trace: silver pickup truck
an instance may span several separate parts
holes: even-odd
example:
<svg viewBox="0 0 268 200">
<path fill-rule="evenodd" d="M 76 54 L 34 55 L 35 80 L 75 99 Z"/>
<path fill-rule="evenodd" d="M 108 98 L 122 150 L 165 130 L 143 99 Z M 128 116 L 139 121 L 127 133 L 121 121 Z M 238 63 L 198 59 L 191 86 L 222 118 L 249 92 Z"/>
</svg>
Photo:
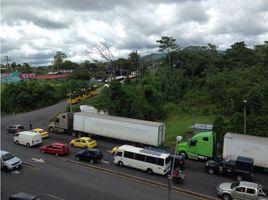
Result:
<svg viewBox="0 0 268 200">
<path fill-rule="evenodd" d="M 268 200 L 268 198 L 266 194 L 264 192 L 261 185 L 255 183 L 243 181 L 239 181 L 241 182 L 229 183 L 231 182 L 225 182 L 218 185 L 217 190 L 218 195 L 222 197 L 225 200 L 235 199 L 251 200 Z"/>
</svg>

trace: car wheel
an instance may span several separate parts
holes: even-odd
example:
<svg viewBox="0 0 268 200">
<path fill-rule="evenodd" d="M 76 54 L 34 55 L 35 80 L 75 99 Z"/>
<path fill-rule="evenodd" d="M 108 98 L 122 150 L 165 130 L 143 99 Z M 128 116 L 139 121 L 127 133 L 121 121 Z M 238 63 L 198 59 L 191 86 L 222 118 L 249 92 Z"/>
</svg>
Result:
<svg viewBox="0 0 268 200">
<path fill-rule="evenodd" d="M 41 150 L 41 153 L 44 154 L 45 152 L 45 150 Z"/>
<path fill-rule="evenodd" d="M 74 147 L 74 144 L 72 142 L 71 147 Z"/>
<path fill-rule="evenodd" d="M 28 143 L 25 145 L 29 148 L 30 148 L 30 144 Z"/>
<path fill-rule="evenodd" d="M 49 130 L 50 132 L 54 132 L 54 128 L 52 127 L 50 127 Z"/>
<path fill-rule="evenodd" d="M 55 154 L 58 158 L 59 154 L 58 153 Z"/>
<path fill-rule="evenodd" d="M 214 174 L 215 173 L 213 168 L 209 168 L 208 171 L 209 174 Z"/>
<path fill-rule="evenodd" d="M 119 167 L 123 167 L 124 165 L 122 161 L 119 161 L 118 163 Z"/>
<path fill-rule="evenodd" d="M 223 200 L 231 200 L 232 199 L 230 195 L 228 194 L 223 194 L 222 196 Z"/>
<path fill-rule="evenodd" d="M 15 141 L 15 144 L 19 145 L 19 142 L 17 141 Z"/>
<path fill-rule="evenodd" d="M 8 172 L 9 170 L 7 166 L 4 166 L 3 169 L 4 171 Z"/>
<path fill-rule="evenodd" d="M 178 153 L 180 154 L 179 155 L 185 158 L 187 158 L 187 153 L 183 151 Z"/>
<path fill-rule="evenodd" d="M 90 159 L 90 164 L 94 164 L 95 163 L 93 159 Z"/>
<path fill-rule="evenodd" d="M 149 175 L 153 174 L 153 173 L 152 169 L 148 168 L 146 171 Z"/>
<path fill-rule="evenodd" d="M 86 146 L 84 146 L 84 149 L 88 149 L 88 147 Z"/>
<path fill-rule="evenodd" d="M 80 161 L 80 157 L 78 156 L 76 156 L 76 160 L 79 161 Z"/>
</svg>

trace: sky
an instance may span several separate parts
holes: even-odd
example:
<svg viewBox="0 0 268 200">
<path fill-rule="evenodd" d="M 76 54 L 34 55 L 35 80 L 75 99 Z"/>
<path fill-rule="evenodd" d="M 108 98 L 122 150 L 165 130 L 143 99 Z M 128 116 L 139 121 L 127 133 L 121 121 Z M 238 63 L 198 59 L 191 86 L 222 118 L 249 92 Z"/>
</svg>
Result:
<svg viewBox="0 0 268 200">
<path fill-rule="evenodd" d="M 67 59 L 78 63 L 88 60 L 92 62 L 92 58 L 99 59 L 97 55 L 92 54 L 92 48 L 97 44 L 104 42 L 109 45 L 115 58 L 125 58 L 133 51 L 137 51 L 142 56 L 158 52 L 159 43 L 155 42 L 163 36 L 174 37 L 178 45 L 182 47 L 197 45 L 215 44 L 219 50 L 225 50 L 236 42 L 245 41 L 246 45 L 251 48 L 268 40 L 268 0 L 144 0 L 43 0 L 1 0 L 1 29 L 0 33 L 1 45 L 1 63 L 6 64 L 6 55 L 10 59 L 9 63 L 15 62 L 19 64 L 27 63 L 33 66 L 51 65 L 57 51 L 65 52 Z"/>
</svg>

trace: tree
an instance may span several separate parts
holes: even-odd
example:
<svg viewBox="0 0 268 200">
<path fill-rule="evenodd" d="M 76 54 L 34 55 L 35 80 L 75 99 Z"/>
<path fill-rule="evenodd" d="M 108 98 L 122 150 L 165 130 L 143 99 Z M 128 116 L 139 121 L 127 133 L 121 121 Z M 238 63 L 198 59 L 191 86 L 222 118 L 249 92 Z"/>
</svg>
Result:
<svg viewBox="0 0 268 200">
<path fill-rule="evenodd" d="M 58 71 L 58 70 L 62 64 L 64 59 L 67 58 L 67 55 L 64 53 L 60 51 L 57 51 L 54 57 L 54 62 L 53 66 L 56 71 Z"/>
<path fill-rule="evenodd" d="M 140 55 L 136 52 L 138 51 L 133 51 L 128 55 L 128 59 L 130 62 L 132 67 L 131 68 L 136 70 L 136 75 L 137 77 L 135 78 L 138 78 L 138 74 L 141 78 L 141 70 L 139 69 L 140 65 Z"/>
<path fill-rule="evenodd" d="M 164 52 L 166 51 L 168 55 L 168 60 L 170 65 L 172 65 L 171 61 L 171 57 L 170 55 L 172 51 L 180 49 L 179 48 L 179 47 L 176 43 L 176 39 L 175 39 L 171 37 L 163 36 L 162 35 L 161 40 L 157 40 L 157 41 L 160 45 L 159 46 L 159 51 Z"/>
</svg>

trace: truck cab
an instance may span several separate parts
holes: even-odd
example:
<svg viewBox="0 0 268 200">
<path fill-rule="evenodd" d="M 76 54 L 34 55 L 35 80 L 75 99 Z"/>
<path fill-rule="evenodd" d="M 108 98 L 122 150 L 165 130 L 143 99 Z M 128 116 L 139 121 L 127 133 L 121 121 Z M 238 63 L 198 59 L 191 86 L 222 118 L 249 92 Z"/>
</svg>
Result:
<svg viewBox="0 0 268 200">
<path fill-rule="evenodd" d="M 215 139 L 215 137 L 212 131 L 208 131 L 204 132 L 200 132 L 196 134 L 187 142 L 182 142 L 179 144 L 177 146 L 176 152 L 180 155 L 193 159 L 198 160 L 198 159 L 205 160 L 213 157 L 216 144 Z"/>
<path fill-rule="evenodd" d="M 54 132 L 58 133 L 69 132 L 72 130 L 73 126 L 73 113 L 69 112 L 67 113 L 63 113 L 58 115 L 55 120 L 51 121 L 49 124 L 48 128 L 50 132 Z"/>
</svg>

